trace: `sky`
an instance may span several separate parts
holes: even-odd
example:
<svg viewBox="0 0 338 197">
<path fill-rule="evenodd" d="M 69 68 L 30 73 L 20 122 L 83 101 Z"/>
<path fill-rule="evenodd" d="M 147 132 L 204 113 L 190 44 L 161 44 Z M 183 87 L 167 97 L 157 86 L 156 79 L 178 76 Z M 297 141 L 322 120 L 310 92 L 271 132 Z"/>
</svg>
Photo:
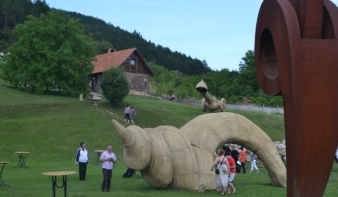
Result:
<svg viewBox="0 0 338 197">
<path fill-rule="evenodd" d="M 220 70 L 224 68 L 231 70 L 238 70 L 238 65 L 248 50 L 254 50 L 255 27 L 260 6 L 263 0 L 169 0 L 73 0 L 46 0 L 47 4 L 53 8 L 77 12 L 86 15 L 96 17 L 130 32 L 135 30 L 141 34 L 143 38 L 157 44 L 185 54 L 194 58 L 207 61 L 209 67 L 215 70 Z M 337 6 L 338 0 L 333 0 Z"/>
</svg>

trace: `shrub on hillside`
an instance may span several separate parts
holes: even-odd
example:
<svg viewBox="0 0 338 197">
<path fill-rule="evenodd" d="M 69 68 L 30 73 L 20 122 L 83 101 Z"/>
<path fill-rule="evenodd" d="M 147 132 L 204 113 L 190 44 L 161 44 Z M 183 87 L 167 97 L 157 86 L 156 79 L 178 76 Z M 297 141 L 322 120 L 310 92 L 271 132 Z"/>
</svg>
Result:
<svg viewBox="0 0 338 197">
<path fill-rule="evenodd" d="M 118 68 L 111 68 L 103 73 L 103 76 L 101 82 L 101 87 L 103 91 L 103 94 L 107 100 L 108 99 L 113 105 L 118 105 L 123 101 L 124 97 L 128 95 L 129 91 L 129 84 L 126 77 L 124 75 L 122 70 Z"/>
</svg>

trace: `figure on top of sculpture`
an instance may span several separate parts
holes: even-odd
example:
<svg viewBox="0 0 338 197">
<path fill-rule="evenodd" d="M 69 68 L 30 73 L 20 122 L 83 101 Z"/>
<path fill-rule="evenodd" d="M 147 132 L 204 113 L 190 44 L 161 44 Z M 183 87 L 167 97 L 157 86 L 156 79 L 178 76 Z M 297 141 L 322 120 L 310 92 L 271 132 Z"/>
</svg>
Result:
<svg viewBox="0 0 338 197">
<path fill-rule="evenodd" d="M 226 110 L 226 101 L 223 97 L 221 100 L 217 100 L 215 97 L 211 96 L 208 92 L 208 88 L 205 82 L 202 79 L 196 86 L 196 90 L 204 97 L 202 100 L 201 106 L 203 111 L 208 111 L 206 110 L 214 111 L 220 109 L 222 113 L 223 112 Z"/>
</svg>

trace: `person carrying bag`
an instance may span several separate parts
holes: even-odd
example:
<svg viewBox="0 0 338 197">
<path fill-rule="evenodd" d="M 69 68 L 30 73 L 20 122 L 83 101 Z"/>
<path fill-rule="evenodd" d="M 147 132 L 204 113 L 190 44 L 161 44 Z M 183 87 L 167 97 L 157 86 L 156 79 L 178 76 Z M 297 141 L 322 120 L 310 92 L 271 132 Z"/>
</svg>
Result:
<svg viewBox="0 0 338 197">
<path fill-rule="evenodd" d="M 224 172 L 225 173 L 224 169 L 223 169 L 223 165 L 222 166 L 225 157 L 223 159 L 220 165 L 218 166 L 218 168 L 215 170 L 215 173 L 217 175 L 220 174 L 220 167 L 223 173 Z M 225 167 L 225 168 L 227 168 Z M 226 173 L 226 174 L 228 174 Z M 217 164 L 216 164 L 217 165 Z M 227 171 L 226 171 L 227 172 Z"/>
<path fill-rule="evenodd" d="M 228 187 L 228 177 L 229 179 L 228 172 L 229 166 L 228 161 L 224 154 L 226 152 L 222 149 L 220 149 L 218 155 L 215 159 L 214 164 L 211 169 L 212 172 L 215 166 L 219 165 L 216 170 L 215 168 L 216 178 L 216 191 L 220 191 L 223 196 Z M 222 159 L 221 163 L 218 162 Z M 224 156 L 223 157 L 223 158 L 220 157 Z"/>
</svg>

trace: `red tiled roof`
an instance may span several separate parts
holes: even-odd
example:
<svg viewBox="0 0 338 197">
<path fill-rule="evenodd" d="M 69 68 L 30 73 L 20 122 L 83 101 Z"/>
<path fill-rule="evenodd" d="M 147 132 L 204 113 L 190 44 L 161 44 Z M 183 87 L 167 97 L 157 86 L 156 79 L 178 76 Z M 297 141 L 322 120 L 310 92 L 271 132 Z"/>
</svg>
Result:
<svg viewBox="0 0 338 197">
<path fill-rule="evenodd" d="M 252 101 L 246 98 L 242 98 L 243 101 L 250 103 L 252 103 Z"/>
<path fill-rule="evenodd" d="M 103 72 L 107 70 L 112 67 L 118 67 L 136 50 L 138 50 L 135 48 L 132 48 L 124 50 L 108 53 L 99 55 L 96 56 L 96 61 L 91 62 L 94 66 L 94 71 L 91 73 L 98 73 Z"/>
</svg>

